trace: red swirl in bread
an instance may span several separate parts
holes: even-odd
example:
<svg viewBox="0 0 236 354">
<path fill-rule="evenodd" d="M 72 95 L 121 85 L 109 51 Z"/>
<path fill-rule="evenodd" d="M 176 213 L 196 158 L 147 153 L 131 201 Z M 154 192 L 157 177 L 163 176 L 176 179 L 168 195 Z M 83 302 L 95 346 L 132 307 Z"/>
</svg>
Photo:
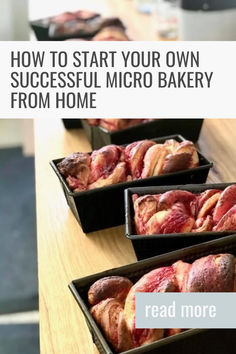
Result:
<svg viewBox="0 0 236 354">
<path fill-rule="evenodd" d="M 140 197 L 136 194 L 133 201 L 135 226 L 137 234 L 144 235 L 192 232 L 223 231 L 232 231 L 236 230 L 236 185 L 232 185 L 223 190 L 213 189 L 207 190 L 199 194 L 195 194 L 184 190 L 174 190 L 163 193 L 164 194 L 142 196 Z"/>
<path fill-rule="evenodd" d="M 145 274 L 133 285 L 127 278 L 117 276 L 103 278 L 94 283 L 91 287 L 88 294 L 89 301 L 93 306 L 90 312 L 103 331 L 107 339 L 116 351 L 119 352 L 139 347 L 143 345 L 148 344 L 168 336 L 180 333 L 182 329 L 137 329 L 135 326 L 135 294 L 142 292 L 231 292 L 236 291 L 236 272 L 235 257 L 230 254 L 217 254 L 215 255 L 209 255 L 196 260 L 192 264 L 184 262 L 180 260 L 169 266 L 162 267 L 152 270 Z"/>
<path fill-rule="evenodd" d="M 64 159 L 58 166 L 60 173 L 65 176 L 69 186 L 74 192 L 104 187 L 113 184 L 156 176 L 163 174 L 190 168 L 192 167 L 192 161 L 195 160 L 194 165 L 197 165 L 196 158 L 198 155 L 192 143 L 186 141 L 186 146 L 172 139 L 162 144 L 157 144 L 151 140 L 144 140 L 132 143 L 124 147 L 112 144 L 105 146 L 98 150 L 93 151 L 91 155 L 83 153 L 76 153 Z M 103 119 L 104 124 L 110 124 L 110 126 L 116 126 L 117 124 L 121 127 L 126 125 L 122 125 L 119 119 L 108 120 Z M 178 153 L 178 147 L 188 151 L 191 156 L 185 164 L 185 152 Z M 91 125 L 98 125 L 98 119 L 89 120 Z M 134 124 L 131 118 L 128 123 L 130 126 Z M 163 166 L 169 166 L 167 171 Z"/>
</svg>

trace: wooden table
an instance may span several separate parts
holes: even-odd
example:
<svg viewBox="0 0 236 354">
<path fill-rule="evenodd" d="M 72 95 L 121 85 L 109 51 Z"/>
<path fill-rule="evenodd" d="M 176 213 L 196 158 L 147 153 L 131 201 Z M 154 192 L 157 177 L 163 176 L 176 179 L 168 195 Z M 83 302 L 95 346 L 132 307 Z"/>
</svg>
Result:
<svg viewBox="0 0 236 354">
<path fill-rule="evenodd" d="M 53 171 L 49 165 L 51 159 L 65 156 L 75 151 L 89 151 L 91 148 L 83 131 L 79 130 L 66 131 L 59 120 L 37 120 L 35 124 L 36 189 L 37 209 L 38 259 L 40 326 L 40 342 L 42 354 L 84 354 L 97 353 L 81 312 L 67 287 L 71 280 L 111 268 L 127 264 L 136 260 L 130 241 L 125 238 L 123 226 L 100 231 L 85 235 L 67 206 L 61 187 Z M 205 120 L 199 143 L 200 148 L 209 159 L 213 161 L 215 165 L 209 177 L 208 182 L 227 182 L 236 180 L 236 146 L 235 142 L 236 120 L 210 120 Z"/>
</svg>

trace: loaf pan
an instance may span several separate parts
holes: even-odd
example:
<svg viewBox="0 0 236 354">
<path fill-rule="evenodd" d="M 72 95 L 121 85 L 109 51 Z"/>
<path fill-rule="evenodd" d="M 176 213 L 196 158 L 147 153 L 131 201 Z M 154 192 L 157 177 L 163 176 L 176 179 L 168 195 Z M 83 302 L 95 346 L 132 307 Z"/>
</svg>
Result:
<svg viewBox="0 0 236 354">
<path fill-rule="evenodd" d="M 53 40 L 49 37 L 49 24 L 50 18 L 44 18 L 46 19 L 41 19 L 35 20 L 30 22 L 30 25 L 35 34 L 37 40 L 40 41 L 49 41 Z"/>
<path fill-rule="evenodd" d="M 126 188 L 133 187 L 159 185 L 171 185 L 176 183 L 204 183 L 206 180 L 210 169 L 213 165 L 198 151 L 200 163 L 200 166 L 198 167 L 183 171 L 127 182 L 117 184 L 95 189 L 79 192 L 72 192 L 69 188 L 64 177 L 60 173 L 56 165 L 63 160 L 62 158 L 51 161 L 50 163 L 55 172 L 58 177 L 63 189 L 67 202 L 80 225 L 85 233 L 87 233 L 101 229 L 120 225 L 125 223 L 124 202 L 124 191 Z M 185 140 L 182 136 L 178 135 L 168 136 L 152 140 L 158 143 L 163 143 L 169 139 L 175 139 L 180 142 Z"/>
<path fill-rule="evenodd" d="M 126 277 L 135 282 L 146 273 L 156 268 L 170 265 L 179 260 L 191 262 L 198 258 L 211 254 L 226 253 L 230 253 L 236 256 L 236 235 L 228 236 L 227 237 L 205 243 L 151 258 L 121 267 L 113 269 L 72 281 L 69 285 L 69 287 L 73 295 L 84 315 L 93 340 L 101 354 L 113 354 L 115 353 L 107 342 L 102 332 L 94 320 L 89 311 L 89 307 L 87 299 L 87 294 L 90 287 L 95 281 L 103 277 L 117 275 Z M 234 354 L 236 353 L 236 330 L 223 330 L 219 329 L 215 330 L 201 329 L 191 329 L 184 332 L 160 340 L 148 345 L 127 351 L 122 353 L 133 354 L 139 354 L 143 353 L 156 354 Z"/>
<path fill-rule="evenodd" d="M 99 126 L 90 126 L 85 119 L 82 123 L 93 149 L 97 149 L 102 147 L 106 145 L 113 144 L 121 145 L 140 140 L 147 139 L 151 139 L 168 135 L 174 134 L 178 134 L 182 135 L 187 139 L 197 143 L 203 122 L 203 119 L 155 119 L 150 121 L 144 122 L 126 129 L 115 131 L 109 131 Z"/>
<path fill-rule="evenodd" d="M 94 127 L 88 124 L 88 123 L 86 119 L 81 119 L 81 125 L 84 130 L 87 137 L 91 145 L 93 150 L 95 149 L 92 145 L 93 137 L 94 129 L 93 129 Z"/>
<path fill-rule="evenodd" d="M 82 128 L 81 121 L 81 119 L 68 119 L 64 118 L 66 119 L 62 119 L 64 126 L 67 130 L 74 129 Z"/>
<path fill-rule="evenodd" d="M 236 183 L 222 183 L 220 184 L 176 185 L 172 186 L 150 187 L 130 188 L 125 190 L 125 213 L 126 225 L 125 227 L 126 237 L 131 240 L 138 260 L 144 259 L 186 247 L 194 245 L 228 235 L 232 234 L 232 232 L 214 232 L 212 231 L 208 232 L 194 233 L 172 234 L 144 235 L 137 235 L 135 230 L 134 219 L 134 213 L 132 197 L 133 194 L 137 194 L 140 196 L 150 194 L 155 194 L 164 193 L 171 190 L 185 190 L 194 193 L 200 193 L 208 189 L 218 189 L 223 190 L 230 185 L 231 185 Z"/>
<path fill-rule="evenodd" d="M 82 38 L 89 39 L 98 32 L 98 30 L 93 32 L 81 32 L 80 34 L 70 35 L 64 35 L 62 34 L 57 37 L 51 37 L 49 27 L 50 29 L 50 23 L 51 17 L 47 17 L 47 18 L 35 20 L 30 22 L 30 25 L 35 34 L 36 37 L 38 41 L 55 41 L 64 40 L 72 38 Z M 101 16 L 98 13 L 98 15 L 91 19 L 85 20 L 79 20 L 82 22 L 86 22 L 88 23 L 93 21 L 97 19 L 97 18 Z"/>
</svg>

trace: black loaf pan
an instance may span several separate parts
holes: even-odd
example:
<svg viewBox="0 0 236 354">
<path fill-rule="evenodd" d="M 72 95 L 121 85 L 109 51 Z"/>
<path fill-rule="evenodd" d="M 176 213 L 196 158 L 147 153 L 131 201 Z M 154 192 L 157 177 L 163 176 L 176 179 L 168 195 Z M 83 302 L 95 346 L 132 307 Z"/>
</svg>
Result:
<svg viewBox="0 0 236 354">
<path fill-rule="evenodd" d="M 204 119 L 156 119 L 138 124 L 129 128 L 111 132 L 99 126 L 90 126 L 86 120 L 84 119 L 82 123 L 84 129 L 91 144 L 93 149 L 97 149 L 110 144 L 116 144 L 120 145 L 129 143 L 135 141 L 146 139 L 151 139 L 168 135 L 175 134 L 179 134 L 184 136 L 185 138 L 197 143 L 201 130 Z"/>
<path fill-rule="evenodd" d="M 81 119 L 70 119 L 64 118 L 66 119 L 62 119 L 64 126 L 67 130 L 74 129 L 82 128 Z"/>
<path fill-rule="evenodd" d="M 40 41 L 50 41 L 54 40 L 50 38 L 49 35 L 49 26 L 50 18 L 44 18 L 46 19 L 41 19 L 32 21 L 31 20 L 30 25 L 35 34 L 37 40 Z"/>
<path fill-rule="evenodd" d="M 140 260 L 186 247 L 194 245 L 228 235 L 232 234 L 232 232 L 208 232 L 194 233 L 172 234 L 144 235 L 137 235 L 135 230 L 134 219 L 134 212 L 132 198 L 132 194 L 137 194 L 140 196 L 150 194 L 155 194 L 164 193 L 171 190 L 186 190 L 193 193 L 200 193 L 208 189 L 218 189 L 223 190 L 228 186 L 236 183 L 221 183 L 219 184 L 182 185 L 155 187 L 150 187 L 130 188 L 125 190 L 125 207 L 126 229 L 126 237 L 131 240 L 138 260 Z"/>
<path fill-rule="evenodd" d="M 53 41 L 64 40 L 72 38 L 82 38 L 89 39 L 98 32 L 99 28 L 96 31 L 87 33 L 85 32 L 79 34 L 73 35 L 65 35 L 61 34 L 60 36 L 56 37 L 52 37 L 51 38 L 49 29 L 51 22 L 50 24 L 51 17 L 47 17 L 47 18 L 30 21 L 30 25 L 35 34 L 36 37 L 38 41 Z M 78 20 L 78 22 L 83 22 L 92 23 L 101 17 L 98 13 L 97 15 L 90 19 L 86 20 L 82 20 L 82 19 Z"/>
<path fill-rule="evenodd" d="M 94 126 L 89 125 L 86 119 L 81 119 L 81 125 L 84 130 L 87 137 L 91 145 L 93 150 L 95 149 L 92 144 L 94 131 Z"/>
<path fill-rule="evenodd" d="M 50 163 L 60 181 L 62 187 L 68 204 L 77 220 L 85 233 L 86 233 L 110 227 L 121 225 L 125 223 L 124 201 L 124 191 L 126 188 L 135 187 L 159 185 L 171 185 L 177 183 L 181 184 L 188 183 L 204 183 L 206 180 L 210 169 L 213 165 L 199 152 L 200 166 L 195 168 L 178 172 L 127 182 L 117 184 L 105 187 L 75 193 L 70 190 L 65 179 L 60 173 L 56 165 L 64 159 L 62 158 L 51 161 Z M 158 143 L 162 143 L 169 139 L 175 139 L 180 142 L 185 140 L 182 136 L 178 135 L 168 136 L 152 140 Z"/>
<path fill-rule="evenodd" d="M 151 258 L 121 267 L 113 269 L 72 281 L 69 286 L 72 293 L 83 313 L 92 336 L 93 340 L 101 354 L 112 354 L 116 353 L 111 348 L 100 329 L 89 312 L 89 307 L 87 299 L 88 290 L 95 281 L 103 277 L 115 275 L 124 276 L 135 282 L 139 279 L 146 273 L 156 268 L 173 264 L 175 262 L 180 259 L 184 261 L 191 262 L 198 258 L 211 254 L 226 253 L 230 253 L 236 256 L 236 235 L 226 237 L 194 246 Z M 149 353 L 152 354 L 236 354 L 236 330 L 214 329 L 190 329 L 180 334 L 174 335 L 155 342 L 151 344 L 124 352 L 122 353 L 133 354 Z"/>
</svg>

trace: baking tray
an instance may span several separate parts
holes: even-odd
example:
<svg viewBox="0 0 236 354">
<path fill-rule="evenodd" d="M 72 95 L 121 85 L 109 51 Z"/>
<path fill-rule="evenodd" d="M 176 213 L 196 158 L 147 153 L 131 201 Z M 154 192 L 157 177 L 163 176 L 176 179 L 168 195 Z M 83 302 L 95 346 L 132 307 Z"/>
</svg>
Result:
<svg viewBox="0 0 236 354">
<path fill-rule="evenodd" d="M 64 118 L 66 119 L 62 119 L 64 126 L 67 130 L 74 129 L 82 128 L 81 119 L 68 119 Z"/>
<path fill-rule="evenodd" d="M 121 267 L 109 270 L 72 281 L 69 285 L 69 287 L 73 295 L 84 315 L 93 340 L 101 354 L 113 354 L 115 353 L 107 342 L 101 330 L 94 320 L 89 311 L 89 307 L 87 299 L 88 290 L 94 282 L 103 277 L 117 275 L 127 277 L 135 282 L 146 273 L 156 268 L 173 264 L 176 261 L 182 259 L 183 261 L 192 262 L 196 259 L 210 254 L 227 253 L 231 253 L 236 256 L 236 235 L 232 235 L 212 241 L 151 258 Z M 127 351 L 122 353 L 133 354 L 139 354 L 143 353 L 156 354 L 236 354 L 236 330 L 206 329 L 191 329 L 184 332 L 160 340 L 148 345 Z"/>
<path fill-rule="evenodd" d="M 34 21 L 30 21 L 30 25 L 35 34 L 37 40 L 40 41 L 52 41 L 54 40 L 49 37 L 49 24 L 50 18 L 47 18 L 43 19 L 39 19 Z"/>
<path fill-rule="evenodd" d="M 90 39 L 99 31 L 99 27 L 98 29 L 93 31 L 86 34 L 85 32 L 78 34 L 73 34 L 75 35 L 70 34 L 66 35 L 61 34 L 56 37 L 51 37 L 49 27 L 50 29 L 50 21 L 52 17 L 48 17 L 46 18 L 40 19 L 32 21 L 30 21 L 30 25 L 35 34 L 36 37 L 38 41 L 57 41 L 69 39 L 74 38 L 79 38 Z M 77 21 L 83 22 L 87 22 L 87 23 L 95 21 L 99 18 L 101 18 L 101 15 L 97 14 L 97 16 L 87 20 L 79 20 Z"/>
<path fill-rule="evenodd" d="M 89 126 L 91 130 L 87 135 L 93 149 L 98 149 L 105 145 L 114 144 L 120 145 L 144 139 L 150 139 L 165 136 L 165 135 L 178 134 L 183 135 L 185 138 L 197 143 L 201 130 L 204 119 L 155 119 L 150 121 L 144 122 L 126 129 L 111 132 L 99 126 L 95 126 L 90 127 L 88 123 L 86 120 L 83 120 L 83 126 L 86 131 Z"/>
<path fill-rule="evenodd" d="M 156 187 L 150 187 L 130 188 L 125 190 L 125 217 L 126 221 L 125 232 L 127 238 L 131 240 L 138 260 L 147 258 L 179 249 L 215 239 L 221 237 L 232 234 L 232 232 L 209 232 L 195 233 L 173 234 L 143 235 L 137 235 L 135 230 L 134 219 L 134 212 L 132 198 L 132 194 L 137 194 L 140 196 L 150 194 L 164 193 L 171 190 L 186 190 L 195 193 L 199 193 L 209 189 L 218 189 L 222 190 L 229 186 L 236 183 L 219 183 L 221 184 L 216 184 L 180 185 Z"/>
<path fill-rule="evenodd" d="M 124 189 L 131 187 L 135 187 L 159 185 L 171 185 L 177 183 L 181 184 L 188 183 L 204 183 L 206 180 L 210 169 L 213 165 L 198 151 L 200 163 L 200 166 L 198 167 L 183 171 L 127 182 L 117 184 L 109 186 L 81 192 L 72 192 L 69 188 L 64 177 L 60 173 L 56 165 L 64 159 L 62 158 L 51 161 L 50 163 L 60 181 L 62 187 L 68 204 L 77 220 L 85 233 L 87 233 L 101 229 L 120 225 L 125 223 L 124 202 Z M 158 143 L 162 143 L 169 139 L 175 139 L 180 142 L 186 139 L 179 135 L 170 136 L 154 139 L 153 140 Z"/>
</svg>

